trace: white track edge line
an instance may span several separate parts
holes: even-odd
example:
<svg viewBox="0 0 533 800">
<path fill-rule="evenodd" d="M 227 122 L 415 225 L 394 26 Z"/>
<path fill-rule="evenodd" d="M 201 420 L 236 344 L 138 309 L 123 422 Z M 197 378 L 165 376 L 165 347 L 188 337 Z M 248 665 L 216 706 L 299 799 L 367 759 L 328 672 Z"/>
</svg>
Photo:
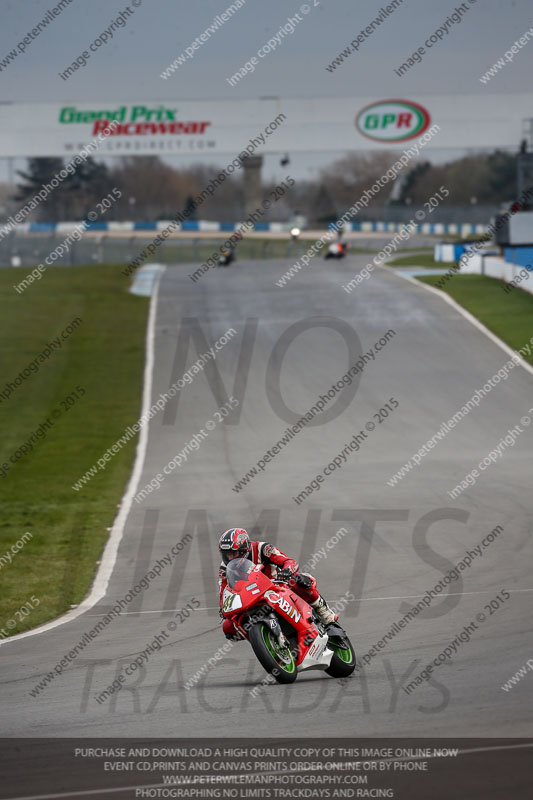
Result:
<svg viewBox="0 0 533 800">
<path fill-rule="evenodd" d="M 89 593 L 79 606 L 58 618 L 29 631 L 8 638 L 1 642 L 2 647 L 9 643 L 46 632 L 75 619 L 93 607 L 105 596 L 116 561 L 119 547 L 124 531 L 125 525 L 142 472 L 148 441 L 149 424 L 141 427 L 132 473 L 113 523 L 110 535 L 105 546 L 96 575 Z M 143 391 L 141 416 L 147 413 L 150 406 L 152 386 L 154 355 L 155 324 L 160 281 L 166 267 L 163 267 L 155 280 L 153 293 L 151 297 L 146 335 L 146 357 L 143 382 Z"/>
<path fill-rule="evenodd" d="M 408 281 L 433 293 L 445 301 L 450 305 L 503 350 L 507 355 L 520 358 L 520 365 L 533 376 L 533 368 L 518 352 L 514 350 L 491 331 L 476 318 L 449 295 L 445 292 L 434 287 L 426 283 L 397 271 L 392 267 L 388 267 L 384 266 L 383 268 Z"/>
</svg>

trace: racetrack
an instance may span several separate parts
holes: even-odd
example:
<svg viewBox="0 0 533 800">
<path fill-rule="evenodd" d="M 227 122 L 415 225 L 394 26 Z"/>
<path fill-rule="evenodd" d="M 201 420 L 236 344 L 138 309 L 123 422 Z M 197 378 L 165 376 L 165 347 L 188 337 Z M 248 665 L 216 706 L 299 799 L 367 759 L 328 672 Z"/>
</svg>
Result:
<svg viewBox="0 0 533 800">
<path fill-rule="evenodd" d="M 533 654 L 531 622 L 531 430 L 526 428 L 515 444 L 455 501 L 447 494 L 533 406 L 533 376 L 518 366 L 394 488 L 386 482 L 510 358 L 506 353 L 441 298 L 381 268 L 349 294 L 341 289 L 368 260 L 354 255 L 346 263 L 314 261 L 281 289 L 274 284 L 291 263 L 256 261 L 210 272 L 193 284 L 187 267 L 168 268 L 161 281 L 155 330 L 154 401 L 206 348 L 186 342 L 185 332 L 203 331 L 209 346 L 232 327 L 239 333 L 216 356 L 217 369 L 205 368 L 150 424 L 148 446 L 139 487 L 144 486 L 201 430 L 232 393 L 240 401 L 236 414 L 215 425 L 196 451 L 142 502 L 132 504 L 106 600 L 70 623 L 1 646 L 2 736 L 88 736 L 187 737 L 225 734 L 302 736 L 531 736 L 532 674 L 506 693 L 500 688 Z M 504 530 L 425 612 L 408 624 L 363 668 L 342 684 L 320 673 L 304 673 L 292 687 L 268 686 L 254 698 L 249 692 L 265 676 L 247 643 L 238 643 L 189 691 L 183 686 L 224 644 L 217 609 L 217 538 L 225 528 L 238 525 L 279 546 L 304 564 L 343 527 L 349 531 L 312 568 L 323 594 L 331 601 L 354 594 L 341 617 L 359 653 L 365 653 L 449 570 L 499 524 Z M 391 329 L 395 333 L 365 366 L 359 381 L 329 401 L 330 422 L 304 429 L 238 494 L 231 489 L 282 436 L 289 422 L 303 415 L 359 358 L 357 340 L 366 353 Z M 119 618 L 111 622 L 68 668 L 33 698 L 29 692 L 131 586 L 188 533 L 194 538 Z M 487 619 L 427 681 L 407 695 L 402 689 L 482 612 Z M 376 425 L 356 452 L 299 505 L 292 500 L 372 420 Z M 163 630 L 169 634 L 162 648 L 111 697 L 100 704 L 94 699 Z M 195 597 L 202 606 L 169 633 L 166 626 Z M 381 422 L 373 416 L 392 398 L 400 405 Z M 483 608 L 504 590 L 511 594 L 496 611 Z"/>
</svg>

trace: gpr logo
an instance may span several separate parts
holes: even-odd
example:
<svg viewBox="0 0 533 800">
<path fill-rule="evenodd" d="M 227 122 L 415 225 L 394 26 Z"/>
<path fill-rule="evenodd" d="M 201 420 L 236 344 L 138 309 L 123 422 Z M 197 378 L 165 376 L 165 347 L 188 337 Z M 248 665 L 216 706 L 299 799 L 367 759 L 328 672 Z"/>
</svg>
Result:
<svg viewBox="0 0 533 800">
<path fill-rule="evenodd" d="M 356 127 L 363 136 L 381 142 L 396 142 L 409 140 L 421 134 L 429 127 L 431 120 L 429 112 L 423 107 L 413 102 L 402 100 L 388 100 L 371 104 L 360 111 L 355 121 Z"/>
<path fill-rule="evenodd" d="M 301 618 L 301 614 L 284 598 L 272 590 L 268 590 L 265 594 L 265 597 L 269 600 L 272 605 L 278 605 L 281 610 L 296 622 L 299 622 Z"/>
</svg>

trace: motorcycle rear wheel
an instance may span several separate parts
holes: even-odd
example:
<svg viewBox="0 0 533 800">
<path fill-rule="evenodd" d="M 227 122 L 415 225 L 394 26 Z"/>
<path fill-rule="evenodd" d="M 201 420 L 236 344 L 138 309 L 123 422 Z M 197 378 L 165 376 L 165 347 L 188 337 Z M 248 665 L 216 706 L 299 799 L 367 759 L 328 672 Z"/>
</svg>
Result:
<svg viewBox="0 0 533 800">
<path fill-rule="evenodd" d="M 249 632 L 249 640 L 256 656 L 265 670 L 274 677 L 277 682 L 284 684 L 292 683 L 296 680 L 297 674 L 296 661 L 289 647 L 281 649 L 270 627 L 263 621 L 252 626 Z"/>
<path fill-rule="evenodd" d="M 328 645 L 334 652 L 330 665 L 326 670 L 326 673 L 335 678 L 341 678 L 349 676 L 355 670 L 356 664 L 356 657 L 354 649 L 349 639 L 345 637 L 342 642 L 337 639 L 332 639 L 328 641 Z"/>
</svg>

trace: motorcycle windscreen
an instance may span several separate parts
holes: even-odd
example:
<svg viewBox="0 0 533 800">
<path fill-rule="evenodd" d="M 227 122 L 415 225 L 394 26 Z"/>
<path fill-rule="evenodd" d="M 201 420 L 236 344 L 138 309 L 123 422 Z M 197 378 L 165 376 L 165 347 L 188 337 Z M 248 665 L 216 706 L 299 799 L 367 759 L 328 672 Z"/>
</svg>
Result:
<svg viewBox="0 0 533 800">
<path fill-rule="evenodd" d="M 253 562 L 246 558 L 238 558 L 230 561 L 226 567 L 226 578 L 229 588 L 233 589 L 238 582 L 248 580 L 248 576 L 255 566 Z"/>
</svg>

